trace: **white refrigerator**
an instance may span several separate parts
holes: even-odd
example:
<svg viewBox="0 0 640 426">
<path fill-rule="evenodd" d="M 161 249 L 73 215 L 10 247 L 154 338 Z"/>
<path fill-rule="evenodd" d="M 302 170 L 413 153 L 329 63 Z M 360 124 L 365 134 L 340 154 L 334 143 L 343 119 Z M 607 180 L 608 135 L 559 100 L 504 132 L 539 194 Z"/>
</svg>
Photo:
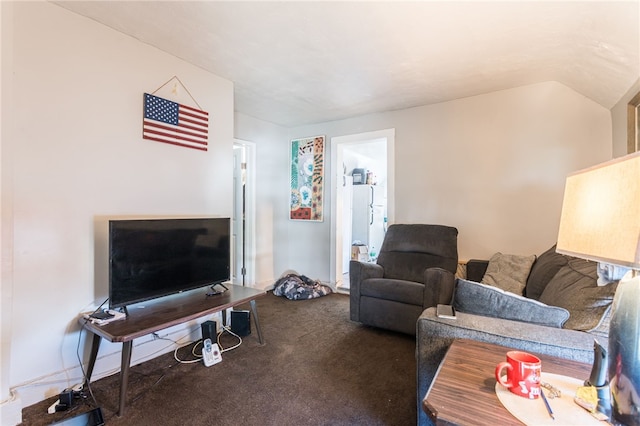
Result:
<svg viewBox="0 0 640 426">
<path fill-rule="evenodd" d="M 352 224 L 352 242 L 359 241 L 367 246 L 371 255 L 376 258 L 383 241 L 385 233 L 385 225 L 384 220 L 386 213 L 386 192 L 385 188 L 375 185 L 353 185 Z"/>
</svg>

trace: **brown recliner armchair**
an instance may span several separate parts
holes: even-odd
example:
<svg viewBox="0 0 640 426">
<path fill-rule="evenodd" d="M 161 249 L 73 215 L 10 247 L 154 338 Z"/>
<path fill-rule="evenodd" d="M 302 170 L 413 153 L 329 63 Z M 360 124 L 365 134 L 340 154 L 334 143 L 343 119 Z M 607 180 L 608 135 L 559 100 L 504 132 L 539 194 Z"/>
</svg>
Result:
<svg viewBox="0 0 640 426">
<path fill-rule="evenodd" d="M 455 282 L 455 274 L 458 262 L 457 243 L 458 230 L 450 226 L 422 224 L 394 224 L 389 227 L 378 256 L 377 263 L 365 263 L 351 260 L 349 269 L 350 277 L 350 319 L 364 324 L 408 334 L 415 335 L 417 319 L 426 308 L 440 304 L 451 304 Z"/>
</svg>

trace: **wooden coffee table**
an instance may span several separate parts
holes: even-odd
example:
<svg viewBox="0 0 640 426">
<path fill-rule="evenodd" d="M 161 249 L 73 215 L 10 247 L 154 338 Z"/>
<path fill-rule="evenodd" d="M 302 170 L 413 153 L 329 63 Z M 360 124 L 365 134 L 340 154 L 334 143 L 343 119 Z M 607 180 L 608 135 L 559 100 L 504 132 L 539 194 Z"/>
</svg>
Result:
<svg viewBox="0 0 640 426">
<path fill-rule="evenodd" d="M 436 425 L 468 424 L 521 425 L 522 423 L 512 416 L 499 400 L 495 391 L 496 380 L 494 374 L 496 365 L 505 360 L 506 352 L 513 349 L 491 344 L 462 339 L 454 341 L 442 362 L 431 389 L 423 399 L 422 408 Z M 541 359 L 544 372 L 559 374 L 580 379 L 588 379 L 592 365 L 533 353 Z"/>
</svg>

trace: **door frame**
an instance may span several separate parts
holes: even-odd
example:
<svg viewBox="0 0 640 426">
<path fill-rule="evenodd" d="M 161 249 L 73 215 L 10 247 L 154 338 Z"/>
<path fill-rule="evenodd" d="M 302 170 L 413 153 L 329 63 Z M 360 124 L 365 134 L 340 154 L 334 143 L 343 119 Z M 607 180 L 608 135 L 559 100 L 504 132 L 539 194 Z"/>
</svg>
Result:
<svg viewBox="0 0 640 426">
<path fill-rule="evenodd" d="M 378 139 L 386 139 L 387 145 L 387 212 L 388 224 L 393 224 L 395 216 L 395 128 L 335 137 L 331 137 L 331 167 L 332 173 L 331 198 L 331 221 L 330 266 L 330 278 L 332 287 L 337 289 L 342 279 L 342 258 L 343 254 L 342 245 L 342 196 L 343 154 L 345 145 L 362 143 L 368 141 Z"/>
<path fill-rule="evenodd" d="M 256 184 L 256 143 L 238 139 L 234 139 L 233 148 L 240 147 L 244 150 L 245 158 L 245 219 L 244 237 L 245 249 L 245 285 L 251 287 L 255 286 L 256 268 Z M 237 221 L 239 214 L 241 219 L 241 212 L 236 211 L 235 195 L 236 195 L 234 190 L 233 216 Z M 235 263 L 235 246 L 232 252 Z"/>
</svg>

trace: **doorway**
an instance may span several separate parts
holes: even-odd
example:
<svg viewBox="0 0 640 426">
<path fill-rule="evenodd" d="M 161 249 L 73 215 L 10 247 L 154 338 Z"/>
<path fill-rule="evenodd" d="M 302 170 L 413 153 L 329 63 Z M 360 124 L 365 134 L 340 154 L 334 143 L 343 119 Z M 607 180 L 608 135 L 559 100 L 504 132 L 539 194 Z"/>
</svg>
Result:
<svg viewBox="0 0 640 426">
<path fill-rule="evenodd" d="M 342 292 L 349 292 L 348 263 L 351 257 L 351 248 L 354 238 L 366 245 L 369 260 L 375 260 L 387 223 L 392 223 L 394 215 L 394 156 L 395 128 L 379 131 L 336 137 L 331 138 L 332 156 L 333 183 L 331 187 L 332 206 L 331 249 L 331 277 L 337 291 Z M 366 201 L 357 201 L 359 196 L 366 196 Z M 357 220 L 358 215 L 365 215 L 365 219 Z"/>
<path fill-rule="evenodd" d="M 252 287 L 255 283 L 255 190 L 255 143 L 235 139 L 233 147 L 233 157 L 234 161 L 233 176 L 233 204 L 232 227 L 231 281 L 235 284 Z"/>
</svg>

